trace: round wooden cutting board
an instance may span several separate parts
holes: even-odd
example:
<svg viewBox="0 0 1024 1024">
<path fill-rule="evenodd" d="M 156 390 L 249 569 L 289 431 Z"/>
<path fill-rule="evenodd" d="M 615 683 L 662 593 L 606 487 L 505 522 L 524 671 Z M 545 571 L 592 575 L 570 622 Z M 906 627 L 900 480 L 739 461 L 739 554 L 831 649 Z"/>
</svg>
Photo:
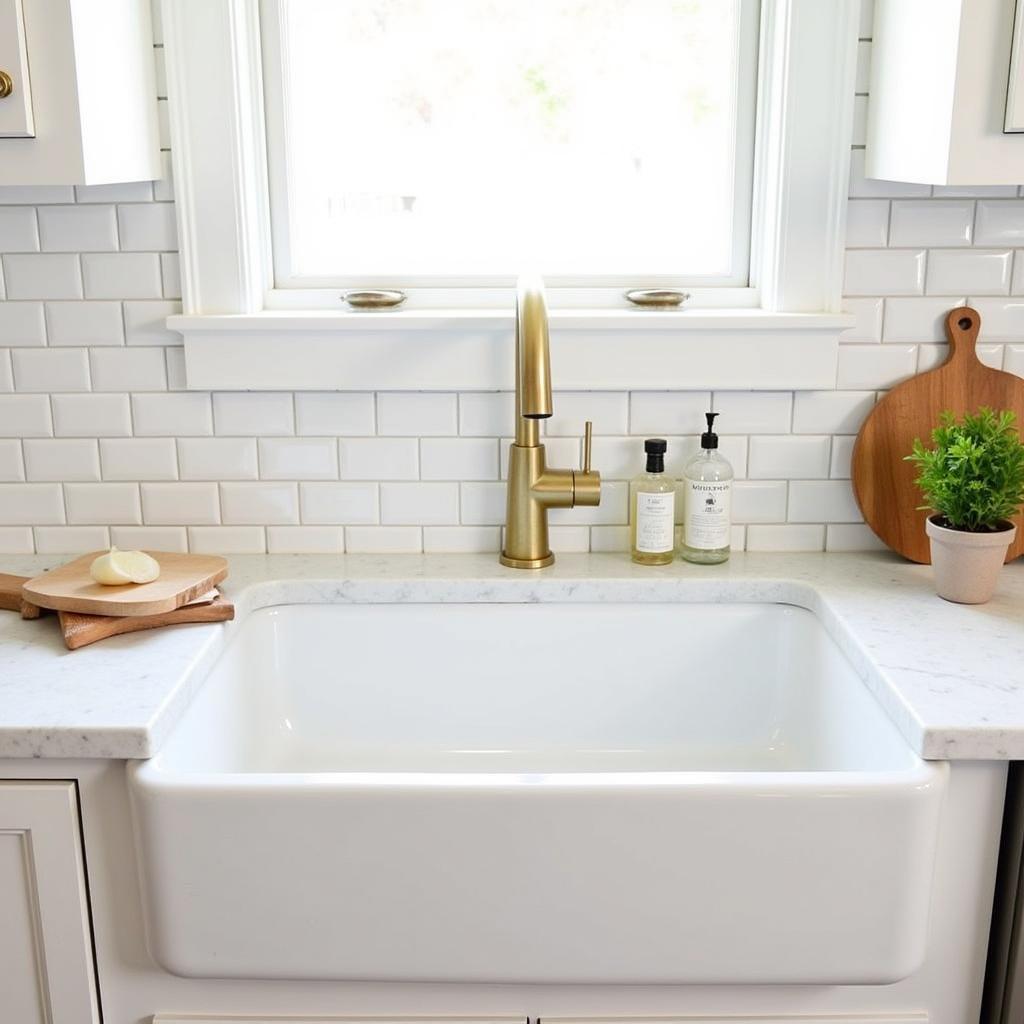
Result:
<svg viewBox="0 0 1024 1024">
<path fill-rule="evenodd" d="M 32 579 L 23 585 L 23 597 L 33 604 L 48 609 L 94 615 L 121 616 L 147 616 L 167 613 L 187 604 L 210 591 L 227 576 L 228 564 L 224 557 L 196 554 L 149 552 L 160 564 L 161 573 L 157 580 L 150 583 L 107 586 L 93 582 L 89 572 L 92 562 L 103 551 L 95 551 Z"/>
<path fill-rule="evenodd" d="M 852 480 L 855 497 L 867 524 L 886 545 L 916 563 L 930 563 L 930 549 L 924 526 L 928 512 L 916 509 L 924 500 L 914 482 L 918 472 L 914 464 L 903 460 L 911 451 L 916 437 L 928 446 L 941 411 L 950 410 L 959 417 L 986 405 L 996 411 L 1011 410 L 1017 414 L 1018 428 L 1024 430 L 1024 379 L 985 366 L 977 359 L 976 344 L 980 328 L 980 315 L 971 307 L 951 309 L 945 321 L 951 350 L 944 365 L 899 384 L 876 404 L 861 428 L 853 451 Z M 1017 514 L 1017 535 L 1007 554 L 1008 562 L 1024 553 L 1024 516 Z"/>
</svg>

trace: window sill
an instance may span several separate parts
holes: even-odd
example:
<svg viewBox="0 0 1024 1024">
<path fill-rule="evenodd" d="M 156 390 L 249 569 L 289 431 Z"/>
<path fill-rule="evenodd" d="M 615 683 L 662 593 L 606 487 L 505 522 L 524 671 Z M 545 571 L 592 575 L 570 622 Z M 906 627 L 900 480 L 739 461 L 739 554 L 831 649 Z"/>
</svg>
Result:
<svg viewBox="0 0 1024 1024">
<path fill-rule="evenodd" d="M 184 336 L 187 385 L 195 390 L 506 390 L 512 388 L 514 315 L 511 310 L 426 310 L 382 311 L 270 311 L 254 314 L 171 316 L 166 325 Z M 756 309 L 698 309 L 668 310 L 550 310 L 552 374 L 557 387 L 564 390 L 675 389 L 813 389 L 834 387 L 840 334 L 855 324 L 852 315 L 836 313 L 777 313 Z"/>
</svg>

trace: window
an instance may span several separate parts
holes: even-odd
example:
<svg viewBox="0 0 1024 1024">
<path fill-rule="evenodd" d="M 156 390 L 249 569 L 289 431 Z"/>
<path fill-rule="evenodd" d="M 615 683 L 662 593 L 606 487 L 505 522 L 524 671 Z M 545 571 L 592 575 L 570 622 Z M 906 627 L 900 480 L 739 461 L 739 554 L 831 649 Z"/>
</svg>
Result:
<svg viewBox="0 0 1024 1024">
<path fill-rule="evenodd" d="M 275 284 L 279 287 L 506 285 L 523 269 L 540 269 L 550 286 L 684 284 L 748 285 L 758 13 L 757 0 L 263 0 L 261 7 L 266 94 Z"/>
<path fill-rule="evenodd" d="M 167 322 L 184 336 L 187 383 L 193 388 L 498 389 L 511 387 L 514 275 L 540 268 L 548 285 L 554 371 L 559 388 L 826 388 L 834 386 L 840 333 L 854 322 L 839 310 L 860 0 L 438 0 L 162 0 L 171 147 L 180 242 L 183 312 Z M 693 298 L 679 311 L 630 309 L 621 287 L 683 283 Z M 398 311 L 351 311 L 341 298 L 348 284 L 401 287 L 410 298 Z"/>
</svg>

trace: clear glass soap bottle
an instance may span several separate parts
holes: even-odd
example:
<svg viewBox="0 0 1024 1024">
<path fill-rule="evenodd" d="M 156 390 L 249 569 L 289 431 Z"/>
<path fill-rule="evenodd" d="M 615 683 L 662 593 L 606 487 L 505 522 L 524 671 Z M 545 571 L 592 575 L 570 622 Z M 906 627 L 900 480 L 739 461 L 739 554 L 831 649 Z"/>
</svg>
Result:
<svg viewBox="0 0 1024 1024">
<path fill-rule="evenodd" d="M 647 439 L 644 444 L 647 459 L 645 471 L 630 482 L 630 539 L 633 562 L 645 565 L 670 564 L 674 558 L 674 530 L 676 483 L 665 473 L 664 459 L 668 443 L 662 439 Z"/>
<path fill-rule="evenodd" d="M 718 414 L 709 412 L 706 416 L 708 429 L 701 436 L 701 449 L 684 467 L 681 485 L 684 505 L 681 556 L 688 561 L 703 564 L 715 564 L 727 561 L 730 554 L 731 520 L 731 490 L 734 473 L 730 464 L 718 451 L 718 436 L 714 430 L 714 420 Z"/>
</svg>

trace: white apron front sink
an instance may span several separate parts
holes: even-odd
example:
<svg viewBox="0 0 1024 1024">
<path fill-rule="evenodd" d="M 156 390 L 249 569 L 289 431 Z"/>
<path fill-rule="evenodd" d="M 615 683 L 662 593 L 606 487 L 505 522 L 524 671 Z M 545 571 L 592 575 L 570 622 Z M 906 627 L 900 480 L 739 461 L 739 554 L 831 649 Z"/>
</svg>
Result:
<svg viewBox="0 0 1024 1024">
<path fill-rule="evenodd" d="M 129 769 L 151 952 L 171 972 L 206 977 L 619 983 L 887 983 L 911 974 L 923 959 L 934 848 L 947 768 L 915 757 L 812 612 L 775 604 L 481 604 L 294 605 L 258 610 L 242 624 L 160 754 Z"/>
</svg>

